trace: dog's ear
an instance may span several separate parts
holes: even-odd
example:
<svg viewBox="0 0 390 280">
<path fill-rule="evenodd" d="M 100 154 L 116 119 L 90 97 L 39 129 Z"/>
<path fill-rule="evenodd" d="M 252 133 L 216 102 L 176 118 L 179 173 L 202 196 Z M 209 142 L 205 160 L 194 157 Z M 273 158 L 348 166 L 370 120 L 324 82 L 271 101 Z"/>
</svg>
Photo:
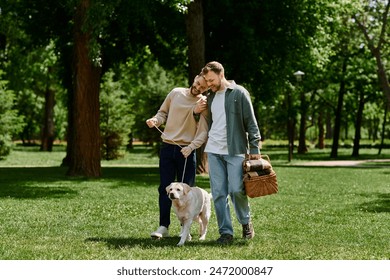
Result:
<svg viewBox="0 0 390 280">
<path fill-rule="evenodd" d="M 171 186 L 171 184 L 167 186 L 166 189 L 167 194 L 169 194 Z"/>
<path fill-rule="evenodd" d="M 186 196 L 191 190 L 191 188 L 188 184 L 184 184 L 183 182 L 183 192 Z"/>
</svg>

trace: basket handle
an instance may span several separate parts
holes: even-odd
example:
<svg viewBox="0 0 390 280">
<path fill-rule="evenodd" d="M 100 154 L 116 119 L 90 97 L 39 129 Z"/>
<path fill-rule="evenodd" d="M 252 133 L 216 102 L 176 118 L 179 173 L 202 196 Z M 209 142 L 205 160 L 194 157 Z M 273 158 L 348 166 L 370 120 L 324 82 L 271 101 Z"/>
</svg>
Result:
<svg viewBox="0 0 390 280">
<path fill-rule="evenodd" d="M 267 161 L 271 164 L 271 162 L 269 156 L 265 154 L 261 154 L 261 156 L 260 154 L 261 158 Z M 245 154 L 245 160 L 249 160 L 249 154 Z"/>
<path fill-rule="evenodd" d="M 271 163 L 270 159 L 268 155 L 261 155 L 261 159 L 262 158 L 266 160 L 271 164 Z"/>
</svg>

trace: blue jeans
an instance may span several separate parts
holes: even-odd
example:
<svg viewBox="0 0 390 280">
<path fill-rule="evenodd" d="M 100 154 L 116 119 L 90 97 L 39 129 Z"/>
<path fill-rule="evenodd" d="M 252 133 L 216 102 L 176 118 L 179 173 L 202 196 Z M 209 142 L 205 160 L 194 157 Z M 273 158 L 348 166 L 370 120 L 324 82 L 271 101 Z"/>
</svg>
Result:
<svg viewBox="0 0 390 280">
<path fill-rule="evenodd" d="M 245 192 L 243 184 L 243 169 L 242 165 L 244 158 L 241 156 L 217 155 L 219 154 L 208 153 L 209 171 L 211 190 L 220 234 L 228 234 L 233 235 L 233 228 L 228 197 L 230 196 L 239 223 L 243 225 L 249 223 L 250 219 L 250 210 L 248 198 Z"/>
<path fill-rule="evenodd" d="M 165 188 L 173 182 L 184 182 L 192 187 L 195 183 L 196 169 L 196 161 L 195 150 L 187 158 L 187 163 L 186 160 L 180 151 L 181 150 L 180 146 L 164 143 L 163 142 L 160 151 L 159 170 L 160 168 L 160 184 L 158 189 L 159 195 L 159 208 L 160 218 L 159 220 L 160 226 L 164 226 L 168 228 L 170 224 L 170 217 L 172 201 L 169 198 Z M 183 178 L 184 165 L 186 167 Z"/>
</svg>

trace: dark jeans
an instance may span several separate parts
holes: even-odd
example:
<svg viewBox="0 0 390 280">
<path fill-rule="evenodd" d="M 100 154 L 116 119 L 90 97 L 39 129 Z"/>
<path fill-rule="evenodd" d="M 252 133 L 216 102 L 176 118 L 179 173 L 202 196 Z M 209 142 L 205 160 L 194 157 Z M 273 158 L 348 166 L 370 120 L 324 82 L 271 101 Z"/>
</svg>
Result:
<svg viewBox="0 0 390 280">
<path fill-rule="evenodd" d="M 192 187 L 195 183 L 196 167 L 196 160 L 195 151 L 192 152 L 185 163 L 186 160 L 180 151 L 181 150 L 180 146 L 164 143 L 163 142 L 160 151 L 160 159 L 159 163 L 160 175 L 160 185 L 158 189 L 159 193 L 160 226 L 164 226 L 168 228 L 170 224 L 170 214 L 172 202 L 168 197 L 168 196 L 165 188 L 173 182 L 184 182 Z M 183 178 L 184 165 L 186 167 Z"/>
</svg>

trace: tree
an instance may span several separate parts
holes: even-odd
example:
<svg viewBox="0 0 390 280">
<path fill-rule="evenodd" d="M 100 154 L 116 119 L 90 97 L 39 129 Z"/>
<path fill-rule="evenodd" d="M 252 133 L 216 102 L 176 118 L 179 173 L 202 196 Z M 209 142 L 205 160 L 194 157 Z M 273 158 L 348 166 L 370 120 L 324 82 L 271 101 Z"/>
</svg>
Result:
<svg viewBox="0 0 390 280">
<path fill-rule="evenodd" d="M 353 142 L 353 148 L 352 157 L 359 157 L 360 141 L 362 137 L 362 130 L 365 120 L 368 121 L 369 117 L 365 112 L 365 105 L 371 103 L 378 102 L 378 94 L 379 89 L 376 82 L 374 73 L 375 66 L 374 61 L 369 59 L 370 55 L 369 51 L 365 48 L 361 48 L 360 51 L 350 58 L 347 78 L 349 82 L 348 89 L 349 95 L 352 100 L 353 104 L 350 104 L 348 110 L 348 102 L 346 105 L 346 113 L 350 112 L 354 121 L 355 134 Z"/>
<path fill-rule="evenodd" d="M 326 1 L 291 1 L 287 0 L 266 1 L 250 0 L 240 1 L 236 0 L 230 1 L 205 1 L 206 56 L 207 60 L 218 60 L 222 62 L 228 79 L 233 79 L 238 83 L 245 85 L 253 97 L 253 102 L 262 135 L 264 131 L 278 130 L 280 123 L 276 129 L 273 123 L 265 121 L 269 119 L 267 112 L 274 107 L 281 108 L 281 104 L 286 104 L 285 110 L 275 110 L 279 120 L 284 120 L 286 124 L 284 134 L 292 145 L 295 135 L 295 126 L 299 111 L 295 109 L 296 103 L 293 92 L 288 88 L 295 79 L 292 74 L 298 70 L 309 73 L 306 69 L 313 64 L 310 46 L 313 46 L 311 38 L 316 35 L 319 26 L 325 22 L 325 10 L 330 8 Z M 311 92 L 305 88 L 302 88 L 302 92 Z M 289 111 L 289 118 L 285 115 Z M 302 119 L 302 123 L 307 120 Z M 304 132 L 301 137 L 305 137 Z"/>
<path fill-rule="evenodd" d="M 126 95 L 127 95 L 120 80 L 114 80 L 114 71 L 107 71 L 102 80 L 102 84 L 100 94 L 100 119 L 101 141 L 102 145 L 101 150 L 102 158 L 109 160 L 116 159 L 121 156 L 119 149 L 123 146 L 124 139 L 126 139 L 131 127 L 132 127 L 133 123 L 131 111 L 133 109 Z"/>
<path fill-rule="evenodd" d="M 44 54 L 45 52 L 44 60 L 41 64 L 40 72 L 45 76 L 41 80 L 42 82 L 41 87 L 42 87 L 41 91 L 44 92 L 44 98 L 45 102 L 44 107 L 43 122 L 41 134 L 41 151 L 52 151 L 54 139 L 55 139 L 55 110 L 56 101 L 55 94 L 61 90 L 59 86 L 57 85 L 58 81 L 58 68 L 57 57 L 54 50 L 54 44 L 52 41 L 49 45 L 44 48 Z"/>
<path fill-rule="evenodd" d="M 362 1 L 362 10 L 358 11 L 353 17 L 358 27 L 361 31 L 372 54 L 376 61 L 378 80 L 384 94 L 387 99 L 387 107 L 390 107 L 390 88 L 389 79 L 387 74 L 383 57 L 384 47 L 387 41 L 389 34 L 388 28 L 389 20 L 390 1 L 380 0 L 371 0 L 369 1 Z"/>
<path fill-rule="evenodd" d="M 74 88 L 71 98 L 71 108 L 75 113 L 70 119 L 72 129 L 68 135 L 71 147 L 68 151 L 70 155 L 69 175 L 81 175 L 91 177 L 100 177 L 99 108 L 99 90 L 100 76 L 111 67 L 117 63 L 126 59 L 131 53 L 134 57 L 147 44 L 165 64 L 174 64 L 179 56 L 174 57 L 166 53 L 175 53 L 180 47 L 180 37 L 175 36 L 178 28 L 168 28 L 175 23 L 175 16 L 169 17 L 160 17 L 158 8 L 162 8 L 167 15 L 173 11 L 160 2 L 150 1 L 120 1 L 114 2 L 81 0 L 77 6 L 74 21 L 74 63 L 75 67 L 73 72 L 75 78 L 73 82 Z M 165 21 L 169 20 L 169 24 L 160 24 L 159 20 Z M 177 47 L 171 47 L 178 42 Z M 121 52 L 117 51 L 122 45 Z M 173 39 L 169 42 L 164 40 Z"/>
<path fill-rule="evenodd" d="M 71 150 L 72 154 L 70 158 L 68 175 L 74 176 L 101 177 L 100 154 L 99 105 L 99 94 L 101 67 L 91 59 L 91 49 L 93 38 L 93 31 L 90 26 L 86 25 L 87 17 L 87 13 L 91 6 L 90 0 L 81 0 L 76 7 L 74 18 L 74 82 L 72 114 L 73 132 L 68 140 L 68 145 L 74 145 Z"/>
<path fill-rule="evenodd" d="M 125 61 L 127 57 L 135 55 L 147 45 L 153 51 L 164 66 L 173 68 L 183 66 L 185 51 L 185 37 L 177 34 L 185 35 L 185 28 L 183 24 L 184 16 L 179 14 L 166 3 L 171 1 L 138 0 L 128 1 L 111 1 L 69 0 L 60 2 L 39 0 L 35 1 L 8 2 L 2 5 L 19 20 L 21 27 L 31 39 L 31 46 L 46 46 L 51 40 L 55 42 L 57 53 L 60 54 L 59 61 L 63 63 L 63 81 L 68 93 L 68 110 L 67 155 L 63 163 L 69 167 L 67 174 L 74 176 L 100 177 L 99 128 L 99 87 L 101 75 L 120 61 Z M 161 18 L 161 14 L 167 15 Z"/>
<path fill-rule="evenodd" d="M 343 106 L 345 91 L 346 93 L 345 86 L 346 83 L 345 78 L 347 69 L 347 65 L 348 57 L 344 57 L 342 61 L 343 61 L 341 71 L 340 85 L 339 87 L 338 96 L 337 107 L 335 113 L 335 118 L 333 132 L 333 139 L 331 153 L 330 157 L 333 158 L 337 158 L 338 154 L 339 141 L 340 135 L 341 123 Z"/>
<path fill-rule="evenodd" d="M 196 75 L 198 75 L 205 64 L 205 39 L 203 21 L 204 21 L 203 14 L 203 5 L 202 0 L 193 0 L 188 5 L 188 9 L 186 15 L 186 29 L 188 44 L 188 51 L 189 73 L 188 83 L 191 85 Z"/>
</svg>

